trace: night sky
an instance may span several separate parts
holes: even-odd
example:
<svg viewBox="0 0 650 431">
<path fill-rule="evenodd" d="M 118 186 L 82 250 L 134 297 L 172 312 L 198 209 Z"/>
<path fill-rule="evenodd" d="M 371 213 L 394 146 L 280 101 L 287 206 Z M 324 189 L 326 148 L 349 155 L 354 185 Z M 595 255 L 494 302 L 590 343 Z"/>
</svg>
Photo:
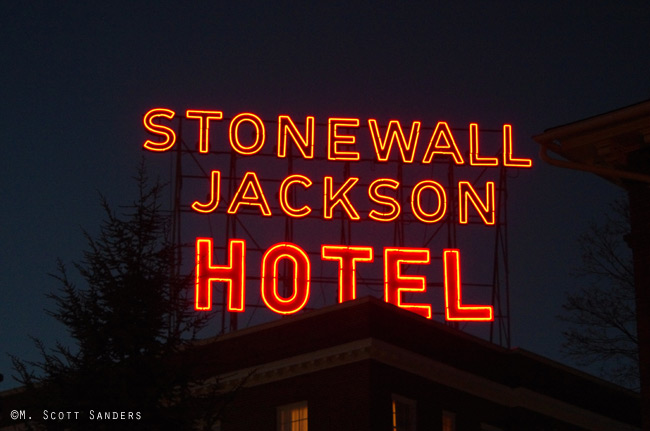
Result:
<svg viewBox="0 0 650 431">
<path fill-rule="evenodd" d="M 513 2 L 316 2 L 113 2 L 73 5 L 69 2 L 28 1 L 4 4 L 0 25 L 1 188 L 0 261 L 0 372 L 6 376 L 0 390 L 14 386 L 8 352 L 24 359 L 39 358 L 28 336 L 40 338 L 52 347 L 56 338 L 65 339 L 65 329 L 42 311 L 53 306 L 44 296 L 59 286 L 50 276 L 59 258 L 69 266 L 80 259 L 86 246 L 83 230 L 96 234 L 103 214 L 98 201 L 100 192 L 115 206 L 129 202 L 134 192 L 133 176 L 143 155 L 162 176 L 169 175 L 161 156 L 143 153 L 142 142 L 148 138 L 140 122 L 147 110 L 161 105 L 182 114 L 187 109 L 216 109 L 229 118 L 241 112 L 253 112 L 266 119 L 285 113 L 300 118 L 313 114 L 320 122 L 331 116 L 424 121 L 429 127 L 441 120 L 461 129 L 473 121 L 488 129 L 512 123 L 517 155 L 533 158 L 533 169 L 516 171 L 510 182 L 509 237 L 510 241 L 512 344 L 565 363 L 560 351 L 562 324 L 557 318 L 566 292 L 578 283 L 570 274 L 581 262 L 576 238 L 593 222 L 602 220 L 610 202 L 622 195 L 619 189 L 594 175 L 550 167 L 537 158 L 538 147 L 530 138 L 548 128 L 596 115 L 650 98 L 650 7 L 646 1 L 606 2 L 581 1 Z"/>
</svg>

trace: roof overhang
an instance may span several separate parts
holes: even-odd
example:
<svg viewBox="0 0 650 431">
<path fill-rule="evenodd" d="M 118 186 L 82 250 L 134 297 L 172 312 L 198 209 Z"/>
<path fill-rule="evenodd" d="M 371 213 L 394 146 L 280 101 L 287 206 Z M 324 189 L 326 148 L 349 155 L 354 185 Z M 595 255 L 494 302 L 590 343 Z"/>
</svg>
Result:
<svg viewBox="0 0 650 431">
<path fill-rule="evenodd" d="M 552 165 L 595 173 L 621 186 L 628 180 L 650 183 L 650 164 L 638 162 L 638 155 L 650 151 L 650 99 L 627 107 L 564 125 L 551 128 L 532 138 L 541 145 L 540 157 Z M 556 156 L 548 154 L 553 152 Z"/>
</svg>

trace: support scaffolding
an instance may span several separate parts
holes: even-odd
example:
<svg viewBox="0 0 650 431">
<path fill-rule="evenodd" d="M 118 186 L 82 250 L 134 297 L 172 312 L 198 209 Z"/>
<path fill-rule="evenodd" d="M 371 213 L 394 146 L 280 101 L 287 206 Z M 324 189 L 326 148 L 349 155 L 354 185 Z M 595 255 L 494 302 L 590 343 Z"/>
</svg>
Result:
<svg viewBox="0 0 650 431">
<path fill-rule="evenodd" d="M 460 248 L 463 253 L 463 289 L 473 293 L 468 297 L 492 304 L 495 317 L 493 322 L 480 324 L 456 323 L 448 322 L 451 326 L 474 333 L 499 345 L 510 347 L 509 284 L 507 220 L 507 169 L 503 167 L 482 168 L 457 166 L 450 157 L 443 157 L 428 164 L 406 164 L 399 161 L 378 162 L 373 158 L 362 157 L 357 161 L 333 162 L 318 154 L 310 161 L 293 155 L 291 144 L 286 158 L 279 159 L 271 142 L 267 142 L 267 150 L 253 156 L 242 156 L 230 150 L 227 144 L 206 154 L 196 154 L 196 137 L 189 135 L 185 140 L 183 126 L 184 118 L 178 118 L 173 184 L 172 235 L 180 253 L 175 257 L 177 273 L 194 271 L 192 252 L 196 236 L 213 236 L 215 246 L 214 263 L 227 261 L 228 240 L 238 238 L 247 240 L 246 313 L 229 313 L 226 309 L 226 290 L 216 282 L 213 307 L 219 316 L 214 332 L 225 333 L 277 317 L 264 308 L 259 295 L 259 263 L 265 249 L 278 242 L 297 243 L 306 251 L 311 261 L 311 296 L 306 310 L 336 303 L 338 272 L 335 263 L 321 261 L 320 244 L 357 245 L 373 245 L 375 262 L 357 271 L 359 296 L 371 295 L 383 298 L 382 248 L 389 246 L 430 248 L 433 259 L 429 268 L 419 265 L 404 265 L 404 273 L 427 276 L 427 293 L 404 295 L 407 302 L 428 302 L 432 304 L 435 319 L 444 321 L 444 309 L 441 256 L 443 248 Z M 353 221 L 339 208 L 333 220 L 324 220 L 317 201 L 323 197 L 308 197 L 293 187 L 288 199 L 291 204 L 302 205 L 306 202 L 313 208 L 312 214 L 300 219 L 286 216 L 277 205 L 271 205 L 273 217 L 262 217 L 257 210 L 243 209 L 232 215 L 226 213 L 227 204 L 231 201 L 244 174 L 248 170 L 256 171 L 267 196 L 272 202 L 283 175 L 304 174 L 313 180 L 313 191 L 323 187 L 322 175 L 330 175 L 338 185 L 353 176 L 360 177 L 358 188 L 368 187 L 370 180 L 381 177 L 396 179 L 400 185 L 394 196 L 401 206 L 400 216 L 389 224 L 367 219 L 368 208 L 360 205 L 361 221 Z M 458 193 L 456 183 L 459 173 L 477 189 L 484 189 L 480 182 L 487 178 L 496 183 L 497 205 L 495 226 L 486 226 L 476 217 L 466 225 L 458 226 Z M 444 185 L 447 196 L 447 215 L 445 220 L 432 224 L 424 224 L 407 211 L 409 194 L 416 182 L 426 178 L 432 178 Z M 217 210 L 209 214 L 198 214 L 189 207 L 193 201 L 203 202 L 211 170 L 219 170 L 222 174 L 221 195 L 226 195 Z M 284 281 L 283 294 L 288 298 L 292 291 L 292 269 L 285 260 L 279 278 Z M 481 130 L 483 134 L 501 138 L 502 130 Z M 356 146 L 372 150 L 372 143 L 365 143 L 359 138 Z M 468 133 L 468 129 L 450 129 L 456 133 Z M 327 124 L 316 124 L 321 131 L 327 128 Z M 264 121 L 277 128 L 277 121 Z M 345 133 L 358 133 L 363 126 Z"/>
</svg>

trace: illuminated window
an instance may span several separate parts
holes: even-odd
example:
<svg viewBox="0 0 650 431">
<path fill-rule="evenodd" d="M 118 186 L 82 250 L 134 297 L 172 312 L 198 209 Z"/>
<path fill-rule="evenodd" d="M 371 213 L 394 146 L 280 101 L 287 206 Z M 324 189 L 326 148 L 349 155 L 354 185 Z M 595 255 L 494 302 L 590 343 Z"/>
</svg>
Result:
<svg viewBox="0 0 650 431">
<path fill-rule="evenodd" d="M 308 406 L 306 401 L 292 404 L 278 407 L 278 431 L 308 431 Z"/>
<path fill-rule="evenodd" d="M 397 395 L 392 395 L 392 431 L 416 431 L 415 421 L 416 423 L 416 401 Z"/>
<path fill-rule="evenodd" d="M 443 411 L 442 416 L 442 431 L 455 431 L 456 429 L 456 423 L 455 419 L 456 417 L 455 413 L 447 411 Z"/>
</svg>

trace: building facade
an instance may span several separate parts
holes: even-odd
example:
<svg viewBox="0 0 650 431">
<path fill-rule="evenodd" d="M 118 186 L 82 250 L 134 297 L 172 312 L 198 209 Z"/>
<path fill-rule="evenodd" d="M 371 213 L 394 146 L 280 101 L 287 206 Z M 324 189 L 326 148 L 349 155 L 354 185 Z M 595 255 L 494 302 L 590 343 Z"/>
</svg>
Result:
<svg viewBox="0 0 650 431">
<path fill-rule="evenodd" d="M 542 159 L 555 166 L 596 174 L 616 184 L 626 191 L 629 202 L 630 232 L 626 240 L 632 250 L 635 295 L 636 333 L 638 341 L 639 371 L 644 431 L 650 430 L 650 264 L 650 196 L 650 99 L 626 107 L 549 129 L 534 138 L 540 145 Z"/>
<path fill-rule="evenodd" d="M 219 429 L 225 431 L 305 430 L 396 431 L 430 430 L 434 431 L 595 430 L 638 430 L 640 421 L 639 399 L 637 394 L 525 351 L 506 349 L 373 298 L 367 297 L 228 334 L 217 339 L 204 341 L 196 350 L 205 380 L 218 378 L 229 395 L 220 419 Z"/>
<path fill-rule="evenodd" d="M 200 381 L 208 388 L 221 388 L 213 406 L 218 422 L 208 428 L 212 431 L 588 431 L 631 431 L 640 429 L 640 411 L 638 394 L 525 351 L 501 347 L 372 297 L 367 297 L 310 312 L 306 312 L 202 341 L 188 352 Z M 2 411 L 0 430 L 25 430 L 29 421 L 12 419 L 11 414 L 29 407 L 25 392 L 19 388 L 1 393 Z M 75 417 L 51 422 L 65 430 Z M 121 421 L 110 421 L 119 430 Z M 26 409 L 30 415 L 42 412 Z"/>
</svg>

